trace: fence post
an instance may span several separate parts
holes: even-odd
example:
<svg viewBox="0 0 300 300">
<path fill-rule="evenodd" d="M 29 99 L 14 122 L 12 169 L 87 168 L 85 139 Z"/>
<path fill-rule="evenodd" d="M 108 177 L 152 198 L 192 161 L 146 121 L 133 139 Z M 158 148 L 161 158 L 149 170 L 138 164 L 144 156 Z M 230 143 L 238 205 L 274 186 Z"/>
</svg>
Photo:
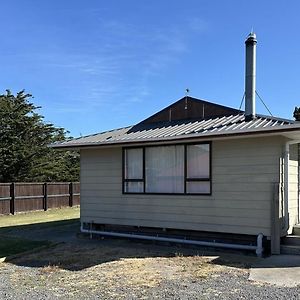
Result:
<svg viewBox="0 0 300 300">
<path fill-rule="evenodd" d="M 11 183 L 10 190 L 10 213 L 14 215 L 15 213 L 15 183 Z"/>
<path fill-rule="evenodd" d="M 70 182 L 69 185 L 69 206 L 72 207 L 73 205 L 73 182 Z"/>
<path fill-rule="evenodd" d="M 48 200 L 47 202 L 48 198 L 47 186 L 47 182 L 45 182 L 44 185 L 44 194 L 43 203 L 44 201 L 43 205 L 44 211 L 47 211 L 48 207 Z"/>
</svg>

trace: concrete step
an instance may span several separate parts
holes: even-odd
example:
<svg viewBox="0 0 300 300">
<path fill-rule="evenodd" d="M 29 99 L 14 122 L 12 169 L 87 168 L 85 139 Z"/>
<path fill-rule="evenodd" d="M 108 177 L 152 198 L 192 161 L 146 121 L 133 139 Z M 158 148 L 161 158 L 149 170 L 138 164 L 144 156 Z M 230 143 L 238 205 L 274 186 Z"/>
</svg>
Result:
<svg viewBox="0 0 300 300">
<path fill-rule="evenodd" d="M 296 246 L 300 246 L 300 235 L 289 235 L 281 239 L 281 244 L 286 245 Z"/>
<path fill-rule="evenodd" d="M 300 237 L 300 224 L 296 224 L 298 225 L 294 225 L 293 230 L 293 234 L 295 235 L 299 235 Z"/>
<path fill-rule="evenodd" d="M 280 248 L 280 254 L 296 255 L 300 255 L 300 246 L 290 245 L 281 245 Z"/>
</svg>

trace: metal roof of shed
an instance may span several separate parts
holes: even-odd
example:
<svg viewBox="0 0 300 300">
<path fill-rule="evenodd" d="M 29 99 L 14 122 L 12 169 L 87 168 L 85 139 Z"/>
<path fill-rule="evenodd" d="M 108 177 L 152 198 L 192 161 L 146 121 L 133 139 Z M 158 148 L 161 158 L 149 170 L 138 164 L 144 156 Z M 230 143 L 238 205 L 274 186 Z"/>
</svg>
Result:
<svg viewBox="0 0 300 300">
<path fill-rule="evenodd" d="M 300 131 L 300 123 L 289 120 L 259 115 L 254 120 L 246 121 L 244 113 L 239 113 L 226 116 L 221 116 L 213 118 L 198 120 L 180 120 L 146 124 L 142 122 L 136 125 L 95 134 L 78 138 L 63 142 L 50 145 L 54 148 L 76 148 L 106 145 L 151 142 L 178 140 L 183 140 L 189 138 L 205 138 L 221 136 L 239 135 L 278 132 L 296 130 Z"/>
</svg>

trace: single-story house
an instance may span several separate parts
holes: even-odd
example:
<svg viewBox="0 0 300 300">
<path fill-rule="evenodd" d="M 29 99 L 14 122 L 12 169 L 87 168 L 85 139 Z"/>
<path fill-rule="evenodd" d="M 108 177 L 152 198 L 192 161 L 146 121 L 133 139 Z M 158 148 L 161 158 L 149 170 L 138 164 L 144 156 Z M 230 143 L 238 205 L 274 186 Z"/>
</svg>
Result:
<svg viewBox="0 0 300 300">
<path fill-rule="evenodd" d="M 81 221 L 83 230 L 97 233 L 124 236 L 160 237 L 176 241 L 180 235 L 183 240 L 208 241 L 214 233 L 217 244 L 222 244 L 222 236 L 237 244 L 245 238 L 258 236 L 261 243 L 262 235 L 265 244 L 271 241 L 272 253 L 279 253 L 280 238 L 293 232 L 293 228 L 299 221 L 299 180 L 298 176 L 300 132 L 300 122 L 255 113 L 255 80 L 256 36 L 251 32 L 246 41 L 246 68 L 245 111 L 232 108 L 186 96 L 136 125 L 78 138 L 53 145 L 56 149 L 80 149 L 81 163 Z"/>
</svg>

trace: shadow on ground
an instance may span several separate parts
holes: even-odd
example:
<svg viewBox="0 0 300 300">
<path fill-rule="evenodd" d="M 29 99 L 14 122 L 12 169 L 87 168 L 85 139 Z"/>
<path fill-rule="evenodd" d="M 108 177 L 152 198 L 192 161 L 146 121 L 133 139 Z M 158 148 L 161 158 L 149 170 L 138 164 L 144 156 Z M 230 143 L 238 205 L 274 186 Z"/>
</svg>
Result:
<svg viewBox="0 0 300 300">
<path fill-rule="evenodd" d="M 244 268 L 254 267 L 259 268 L 265 267 L 265 259 L 259 259 L 251 252 L 243 252 L 218 249 L 195 247 L 165 243 L 156 243 L 147 241 L 143 242 L 134 240 L 116 239 L 109 238 L 90 240 L 87 235 L 78 237 L 80 223 L 78 218 L 71 220 L 48 222 L 37 224 L 0 228 L 0 235 L 20 237 L 37 241 L 38 240 L 49 241 L 53 243 L 48 248 L 35 251 L 30 253 L 20 254 L 13 258 L 7 258 L 6 262 L 21 266 L 32 267 L 39 267 L 54 266 L 66 270 L 77 271 L 110 262 L 118 261 L 130 258 L 152 258 L 163 257 L 168 258 L 178 256 L 208 256 L 211 264 L 222 265 L 231 267 Z M 300 260 L 290 261 L 288 267 L 300 267 Z M 272 267 L 276 268 L 282 263 L 278 259 Z"/>
<path fill-rule="evenodd" d="M 73 240 L 76 240 L 76 234 L 79 230 L 80 222 L 78 217 L 74 219 L 38 223 L 26 225 L 21 225 L 5 227 L 0 227 L 0 235 L 23 238 L 32 240 L 37 241 L 45 240 L 53 242 L 65 242 Z"/>
<path fill-rule="evenodd" d="M 77 238 L 80 226 L 79 219 L 73 219 L 71 220 L 58 221 L 27 225 L 15 226 L 0 228 L 0 235 L 20 237 L 36 241 L 49 241 L 53 244 L 45 249 L 34 251 L 30 253 L 20 254 L 13 258 L 7 258 L 6 262 L 21 266 L 32 267 L 38 267 L 55 266 L 61 269 L 77 271 L 105 263 L 117 261 L 130 258 L 145 258 L 185 256 L 212 256 L 212 263 L 242 267 L 249 266 L 253 260 L 257 261 L 253 254 L 245 253 L 239 256 L 240 252 L 221 251 L 205 248 L 177 245 L 166 243 L 159 244 L 147 241 L 143 242 L 134 240 L 114 239 L 109 238 L 90 240 L 87 235 Z"/>
</svg>

